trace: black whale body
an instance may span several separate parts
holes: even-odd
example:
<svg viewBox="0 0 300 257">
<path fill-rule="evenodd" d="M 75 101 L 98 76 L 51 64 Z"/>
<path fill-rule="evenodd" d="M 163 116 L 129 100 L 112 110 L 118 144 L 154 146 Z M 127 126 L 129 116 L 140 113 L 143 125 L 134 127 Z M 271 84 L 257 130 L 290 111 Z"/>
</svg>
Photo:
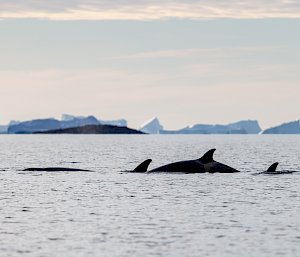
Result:
<svg viewBox="0 0 300 257">
<path fill-rule="evenodd" d="M 194 160 L 189 160 L 176 162 L 165 165 L 151 170 L 147 171 L 148 173 L 155 172 L 176 172 L 195 173 L 203 173 L 205 172 L 205 168 L 203 163 L 198 159 Z"/>
<path fill-rule="evenodd" d="M 134 169 L 133 172 L 146 173 L 158 172 L 189 173 L 203 173 L 207 172 L 212 173 L 234 173 L 239 171 L 224 164 L 217 162 L 213 160 L 213 155 L 216 149 L 211 149 L 202 156 L 201 158 L 193 160 L 188 160 L 176 162 L 164 165 L 148 171 L 148 167 L 152 160 L 148 159 L 143 162 Z"/>
<path fill-rule="evenodd" d="M 289 174 L 297 172 L 298 171 L 286 170 L 280 170 L 282 171 L 277 170 L 277 167 L 279 163 L 277 162 L 274 163 L 265 171 L 257 173 L 252 174 L 255 175 L 274 175 Z"/>
<path fill-rule="evenodd" d="M 28 168 L 21 170 L 24 171 L 43 171 L 50 172 L 67 171 L 79 171 L 92 172 L 94 171 L 82 169 L 71 168 L 61 167 L 47 167 L 45 168 Z"/>
</svg>

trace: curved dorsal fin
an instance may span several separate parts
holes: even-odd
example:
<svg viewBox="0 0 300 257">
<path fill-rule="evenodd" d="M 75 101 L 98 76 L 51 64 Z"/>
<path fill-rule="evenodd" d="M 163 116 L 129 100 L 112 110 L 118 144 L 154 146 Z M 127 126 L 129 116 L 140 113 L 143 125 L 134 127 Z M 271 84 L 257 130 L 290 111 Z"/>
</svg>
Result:
<svg viewBox="0 0 300 257">
<path fill-rule="evenodd" d="M 268 169 L 267 172 L 275 172 L 277 167 L 279 163 L 277 162 L 273 163 Z"/>
<path fill-rule="evenodd" d="M 148 167 L 149 165 L 152 161 L 152 159 L 148 159 L 146 160 L 140 164 L 132 171 L 137 172 L 138 172 L 142 173 L 147 172 Z"/>
<path fill-rule="evenodd" d="M 197 160 L 199 160 L 204 164 L 215 161 L 213 159 L 213 155 L 216 150 L 217 149 L 212 149 L 208 151 L 202 156 L 202 157 Z"/>
</svg>

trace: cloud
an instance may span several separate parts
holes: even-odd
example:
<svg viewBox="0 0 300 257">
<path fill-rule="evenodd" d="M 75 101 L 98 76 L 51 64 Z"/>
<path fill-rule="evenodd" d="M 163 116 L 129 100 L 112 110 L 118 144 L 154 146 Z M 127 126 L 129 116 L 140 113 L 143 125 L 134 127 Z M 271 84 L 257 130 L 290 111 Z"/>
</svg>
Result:
<svg viewBox="0 0 300 257">
<path fill-rule="evenodd" d="M 187 19 L 212 19 L 223 18 L 246 19 L 269 18 L 300 18 L 300 4 L 294 0 L 254 0 L 250 1 L 234 0 L 219 1 L 217 0 L 176 0 L 172 1 L 144 0 L 116 0 L 112 1 L 104 0 L 99 1 L 93 0 L 67 0 L 63 1 L 53 0 L 38 1 L 32 0 L 0 0 L 0 19 L 15 18 L 33 18 L 57 20 L 150 20 L 174 18 Z"/>
<path fill-rule="evenodd" d="M 186 49 L 166 50 L 146 52 L 137 53 L 133 54 L 109 58 L 104 59 L 107 60 L 130 59 L 137 59 L 158 58 L 179 58 L 199 55 L 208 54 L 211 56 L 216 57 L 227 56 L 225 57 L 231 56 L 235 54 L 241 55 L 241 53 L 246 53 L 261 52 L 272 51 L 287 48 L 287 46 L 263 46 L 245 47 L 211 48 L 190 48 Z"/>
</svg>

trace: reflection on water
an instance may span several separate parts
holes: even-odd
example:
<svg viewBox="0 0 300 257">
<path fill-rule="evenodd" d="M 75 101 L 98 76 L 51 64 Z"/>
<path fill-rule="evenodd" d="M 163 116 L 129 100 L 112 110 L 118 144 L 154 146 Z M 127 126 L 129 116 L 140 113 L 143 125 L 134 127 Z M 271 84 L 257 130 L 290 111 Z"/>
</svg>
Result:
<svg viewBox="0 0 300 257">
<path fill-rule="evenodd" d="M 25 136 L 0 136 L 0 248 L 1 256 L 171 256 L 300 256 L 300 177 L 298 173 L 270 176 L 253 176 L 250 174 L 266 170 L 272 162 L 279 161 L 279 170 L 300 170 L 299 156 L 300 148 L 300 137 L 293 136 L 108 136 L 64 136 L 29 135 Z M 142 161 L 148 158 L 153 159 L 152 167 L 179 160 L 198 158 L 209 148 L 217 148 L 215 159 L 243 171 L 237 174 L 142 174 L 122 173 L 121 170 L 134 168 Z M 19 170 L 30 167 L 50 167 L 63 165 L 67 167 L 95 170 L 95 173 L 79 172 L 23 172 Z"/>
</svg>

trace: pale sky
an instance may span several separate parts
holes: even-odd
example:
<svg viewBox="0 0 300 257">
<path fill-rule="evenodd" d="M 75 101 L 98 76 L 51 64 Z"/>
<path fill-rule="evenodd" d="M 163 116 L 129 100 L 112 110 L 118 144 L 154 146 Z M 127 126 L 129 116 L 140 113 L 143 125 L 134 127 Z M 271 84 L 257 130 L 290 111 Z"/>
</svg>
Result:
<svg viewBox="0 0 300 257">
<path fill-rule="evenodd" d="M 4 124 L 11 120 L 24 120 L 46 117 L 60 117 L 61 113 L 68 113 L 76 115 L 94 115 L 101 119 L 127 118 L 130 127 L 137 127 L 152 117 L 157 116 L 166 129 L 175 129 L 196 123 L 227 123 L 243 119 L 258 119 L 263 128 L 300 118 L 300 1 L 284 0 L 270 1 L 262 0 L 242 1 L 234 0 L 220 1 L 196 0 L 180 1 L 134 0 L 97 1 L 93 0 L 35 1 L 0 0 L 0 124 Z"/>
</svg>

